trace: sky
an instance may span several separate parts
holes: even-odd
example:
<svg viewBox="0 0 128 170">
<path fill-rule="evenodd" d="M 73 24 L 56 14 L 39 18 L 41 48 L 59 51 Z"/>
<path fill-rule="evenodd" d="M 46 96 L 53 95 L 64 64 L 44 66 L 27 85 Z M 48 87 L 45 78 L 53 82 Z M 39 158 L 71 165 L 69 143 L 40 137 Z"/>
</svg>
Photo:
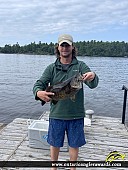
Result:
<svg viewBox="0 0 128 170">
<path fill-rule="evenodd" d="M 93 40 L 100 41 L 123 41 L 128 42 L 128 0 L 54 0 L 19 0 L 0 0 L 0 47 L 8 44 L 12 45 L 17 43 L 17 42 L 21 45 L 26 45 L 32 42 L 38 43 L 40 41 L 46 43 L 50 43 L 51 42 L 56 43 L 59 35 L 62 34 L 70 34 L 73 36 L 74 42 L 79 41 L 89 41 Z"/>
</svg>

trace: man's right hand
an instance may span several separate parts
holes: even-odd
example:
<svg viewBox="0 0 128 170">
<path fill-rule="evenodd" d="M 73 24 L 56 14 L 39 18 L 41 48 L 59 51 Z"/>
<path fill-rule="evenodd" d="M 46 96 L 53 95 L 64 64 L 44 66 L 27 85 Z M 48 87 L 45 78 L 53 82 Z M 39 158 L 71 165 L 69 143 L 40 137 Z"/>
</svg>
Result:
<svg viewBox="0 0 128 170">
<path fill-rule="evenodd" d="M 54 95 L 54 93 L 50 92 L 42 91 L 38 91 L 37 93 L 37 97 L 38 97 L 42 100 L 46 102 L 48 102 L 52 99 L 48 96 L 50 95 Z"/>
</svg>

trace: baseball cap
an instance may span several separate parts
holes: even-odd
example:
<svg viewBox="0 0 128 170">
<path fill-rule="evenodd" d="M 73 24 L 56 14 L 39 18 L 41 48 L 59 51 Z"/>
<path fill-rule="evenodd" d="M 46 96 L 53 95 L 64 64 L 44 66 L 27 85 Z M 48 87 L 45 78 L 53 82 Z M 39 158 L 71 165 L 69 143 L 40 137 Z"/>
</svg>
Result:
<svg viewBox="0 0 128 170">
<path fill-rule="evenodd" d="M 58 44 L 60 45 L 65 42 L 69 44 L 70 45 L 72 45 L 73 41 L 73 39 L 71 35 L 67 34 L 62 34 L 64 35 L 60 35 L 58 39 Z"/>
</svg>

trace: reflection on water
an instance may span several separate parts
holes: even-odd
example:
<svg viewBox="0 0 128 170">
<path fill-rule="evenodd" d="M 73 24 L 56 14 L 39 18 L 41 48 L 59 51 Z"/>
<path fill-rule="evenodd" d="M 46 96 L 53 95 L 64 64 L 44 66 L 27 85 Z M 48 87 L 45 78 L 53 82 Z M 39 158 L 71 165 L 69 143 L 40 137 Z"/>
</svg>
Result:
<svg viewBox="0 0 128 170">
<path fill-rule="evenodd" d="M 50 63 L 55 61 L 55 56 L 28 55 L 0 54 L 0 114 L 0 122 L 8 123 L 17 117 L 30 118 L 38 118 L 42 114 L 44 110 L 49 110 L 49 104 L 46 104 L 42 107 L 39 101 L 35 101 L 32 91 L 33 85 L 35 82 L 41 75 L 43 71 L 46 67 Z M 78 57 L 79 60 L 84 60 L 91 69 L 91 70 L 96 72 L 99 77 L 100 81 L 98 87 L 94 89 L 90 89 L 84 85 L 85 101 L 85 109 L 93 109 L 96 115 L 117 117 L 121 118 L 122 114 L 123 96 L 122 86 L 127 84 L 128 78 L 128 59 L 126 58 L 96 57 Z M 128 111 L 126 108 L 126 120 L 128 120 Z"/>
</svg>

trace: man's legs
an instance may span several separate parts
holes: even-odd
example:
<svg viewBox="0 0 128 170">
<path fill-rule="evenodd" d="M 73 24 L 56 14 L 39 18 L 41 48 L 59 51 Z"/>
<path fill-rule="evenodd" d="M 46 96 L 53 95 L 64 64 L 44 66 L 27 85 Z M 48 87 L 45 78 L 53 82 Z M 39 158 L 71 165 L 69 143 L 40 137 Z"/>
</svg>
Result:
<svg viewBox="0 0 128 170">
<path fill-rule="evenodd" d="M 86 142 L 85 140 L 84 129 L 84 118 L 80 119 L 78 119 L 70 120 L 67 127 L 68 127 L 67 130 L 68 143 L 70 147 L 69 146 L 69 151 L 70 161 L 77 161 L 79 149 L 79 147 L 83 146 Z M 70 170 L 77 170 L 75 169 L 77 168 L 74 167 L 70 168 Z"/>
<path fill-rule="evenodd" d="M 52 161 L 57 161 L 58 159 L 60 148 L 58 147 L 50 146 L 51 160 Z"/>
<path fill-rule="evenodd" d="M 75 148 L 69 147 L 69 151 L 70 161 L 77 161 L 78 156 L 79 148 Z M 60 148 L 55 147 L 51 146 L 50 147 L 51 157 L 51 161 L 57 161 L 58 159 Z M 77 170 L 75 169 L 77 168 L 74 167 L 70 168 L 70 170 Z M 57 168 L 51 168 L 51 170 L 57 170 Z"/>
<path fill-rule="evenodd" d="M 64 140 L 65 132 L 65 127 L 66 129 L 65 121 L 57 119 L 51 119 L 50 117 L 49 122 L 48 136 L 47 141 L 50 145 L 51 161 L 57 161 L 58 159 L 60 148 L 61 146 L 62 148 Z M 58 168 L 53 167 L 55 168 L 51 168 L 51 170 L 55 170 Z"/>
<path fill-rule="evenodd" d="M 70 161 L 77 161 L 78 156 L 79 148 L 75 148 L 69 147 L 69 151 Z"/>
<path fill-rule="evenodd" d="M 80 147 L 86 143 L 85 141 L 84 130 L 83 131 L 84 123 L 84 117 L 83 119 L 63 120 L 50 119 L 49 125 L 48 138 L 47 140 L 50 145 L 51 145 L 50 150 L 51 148 L 51 160 L 53 161 L 57 161 L 58 159 L 60 148 L 61 147 L 63 146 L 64 136 L 65 136 L 65 132 L 66 130 L 68 141 L 68 143 L 70 147 L 69 150 L 70 161 L 77 161 L 79 148 Z M 71 170 L 75 170 L 77 168 L 73 167 L 72 166 Z M 50 170 L 55 170 L 58 168 L 53 168 Z"/>
<path fill-rule="evenodd" d="M 52 161 L 57 161 L 58 159 L 60 148 L 58 147 L 50 146 L 51 160 Z M 51 170 L 57 170 L 57 168 L 51 168 Z"/>
<path fill-rule="evenodd" d="M 70 161 L 77 161 L 78 156 L 79 148 L 75 148 L 69 147 L 69 151 Z M 77 168 L 74 167 L 70 168 L 70 170 L 77 170 L 75 169 Z"/>
</svg>

